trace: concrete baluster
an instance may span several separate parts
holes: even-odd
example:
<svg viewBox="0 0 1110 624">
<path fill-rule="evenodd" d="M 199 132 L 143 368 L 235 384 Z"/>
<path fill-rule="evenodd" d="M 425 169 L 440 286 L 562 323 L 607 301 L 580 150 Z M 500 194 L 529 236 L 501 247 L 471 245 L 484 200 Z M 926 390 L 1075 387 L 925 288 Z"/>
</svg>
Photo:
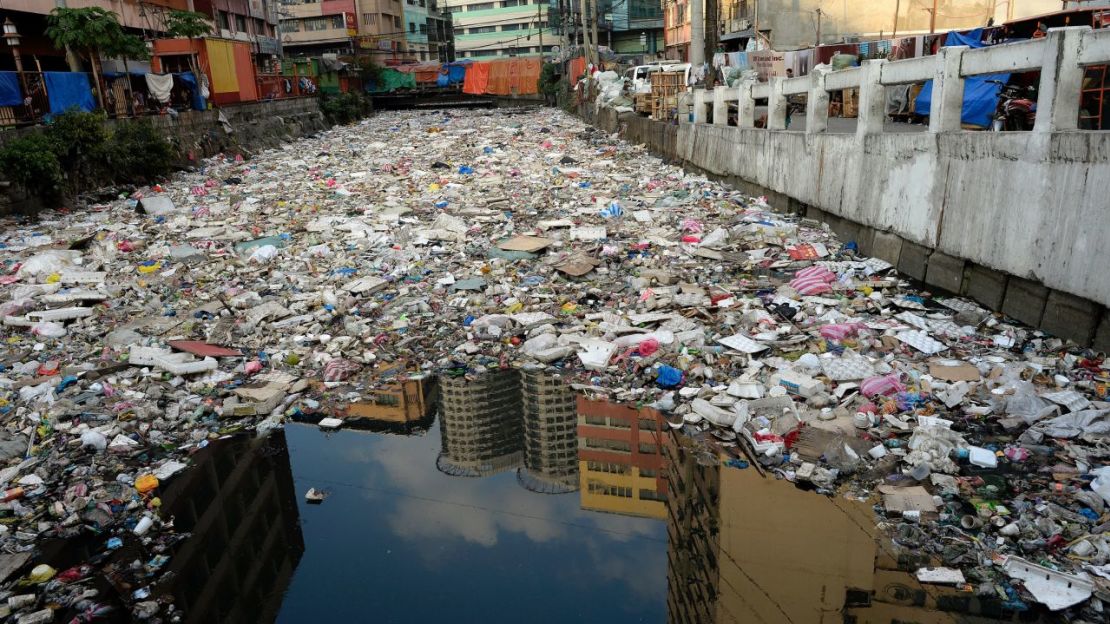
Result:
<svg viewBox="0 0 1110 624">
<path fill-rule="evenodd" d="M 823 73 L 811 74 L 812 84 L 808 94 L 807 101 L 806 134 L 812 134 L 827 132 L 830 97 L 825 84 L 826 75 Z"/>
<path fill-rule="evenodd" d="M 771 130 L 784 130 L 786 126 L 787 101 L 783 91 L 783 78 L 771 77 L 769 83 L 768 114 L 767 127 Z"/>
<path fill-rule="evenodd" d="M 727 86 L 722 85 L 715 87 L 713 94 L 713 118 L 712 123 L 715 125 L 727 125 L 728 121 L 728 105 L 726 97 L 728 90 Z"/>
<path fill-rule="evenodd" d="M 1050 29 L 1045 40 L 1045 53 L 1038 93 L 1037 114 L 1034 130 L 1038 132 L 1051 132 L 1077 129 L 1080 100 L 1080 91 L 1085 70 L 1078 65 L 1080 41 L 1084 32 L 1090 30 L 1088 26 Z"/>
<path fill-rule="evenodd" d="M 739 83 L 738 102 L 738 126 L 744 128 L 755 128 L 755 101 L 750 90 L 755 82 L 746 80 Z"/>
<path fill-rule="evenodd" d="M 936 63 L 932 89 L 929 124 L 929 131 L 934 133 L 960 131 L 961 127 L 962 111 L 964 95 L 964 79 L 960 76 L 963 53 L 969 48 L 965 46 L 940 48 L 936 58 Z"/>
<path fill-rule="evenodd" d="M 692 122 L 695 124 L 702 124 L 706 123 L 706 109 L 707 91 L 703 88 L 698 88 L 693 91 L 693 101 L 694 105 Z"/>
<path fill-rule="evenodd" d="M 881 69 L 886 60 L 880 59 L 864 61 L 859 71 L 861 76 L 857 135 L 862 136 L 882 133 L 886 115 L 885 89 L 881 82 Z"/>
</svg>

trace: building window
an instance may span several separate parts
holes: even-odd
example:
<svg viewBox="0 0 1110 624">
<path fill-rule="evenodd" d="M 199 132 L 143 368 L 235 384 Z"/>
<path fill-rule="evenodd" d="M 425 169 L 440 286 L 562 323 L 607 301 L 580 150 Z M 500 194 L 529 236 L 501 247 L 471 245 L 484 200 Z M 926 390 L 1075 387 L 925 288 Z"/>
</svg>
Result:
<svg viewBox="0 0 1110 624">
<path fill-rule="evenodd" d="M 514 31 L 520 29 L 521 25 L 519 24 L 506 24 L 501 27 L 503 31 Z"/>
<path fill-rule="evenodd" d="M 220 29 L 226 30 L 230 30 L 228 18 L 228 13 L 224 11 L 217 11 L 217 22 Z"/>
<path fill-rule="evenodd" d="M 485 3 L 472 4 L 467 6 L 467 11 L 478 11 L 492 9 L 494 8 L 494 2 L 489 2 Z"/>
<path fill-rule="evenodd" d="M 666 502 L 668 497 L 653 490 L 643 489 L 639 489 L 639 498 L 642 500 L 649 500 Z"/>
<path fill-rule="evenodd" d="M 501 0 L 501 7 L 513 7 L 518 6 L 523 4 L 527 4 L 527 0 Z"/>
<path fill-rule="evenodd" d="M 599 449 L 626 453 L 630 453 L 630 444 L 624 441 L 589 438 L 585 438 L 585 447 L 593 449 Z"/>
<path fill-rule="evenodd" d="M 377 15 L 372 13 L 362 13 L 362 21 L 363 25 L 369 26 L 377 24 Z"/>
<path fill-rule="evenodd" d="M 471 27 L 467 30 L 469 34 L 476 34 L 485 33 L 496 32 L 496 26 L 482 26 L 480 27 Z"/>
<path fill-rule="evenodd" d="M 419 27 L 419 32 L 426 35 L 428 32 L 428 28 L 427 24 L 420 24 Z"/>
<path fill-rule="evenodd" d="M 447 13 L 457 13 L 463 11 L 464 7 L 461 5 L 457 5 L 455 6 L 451 6 L 447 7 Z"/>
<path fill-rule="evenodd" d="M 474 50 L 470 52 L 470 56 L 475 57 L 495 56 L 499 54 L 497 50 L 483 49 L 481 50 Z"/>
<path fill-rule="evenodd" d="M 401 29 L 401 18 L 398 16 L 393 16 L 394 27 L 397 29 Z"/>
<path fill-rule="evenodd" d="M 286 33 L 299 32 L 301 24 L 300 20 L 284 20 L 280 22 L 280 26 L 281 32 Z"/>
<path fill-rule="evenodd" d="M 246 20 L 244 16 L 240 15 L 235 15 L 236 31 L 243 33 L 247 32 Z"/>
<path fill-rule="evenodd" d="M 681 25 L 686 23 L 686 4 L 677 4 L 676 7 L 676 24 Z"/>
<path fill-rule="evenodd" d="M 595 494 L 628 498 L 632 498 L 632 487 L 616 486 L 594 481 L 588 483 L 588 493 Z"/>
<path fill-rule="evenodd" d="M 409 22 L 409 33 L 415 33 L 416 31 L 416 24 L 412 22 Z"/>
</svg>

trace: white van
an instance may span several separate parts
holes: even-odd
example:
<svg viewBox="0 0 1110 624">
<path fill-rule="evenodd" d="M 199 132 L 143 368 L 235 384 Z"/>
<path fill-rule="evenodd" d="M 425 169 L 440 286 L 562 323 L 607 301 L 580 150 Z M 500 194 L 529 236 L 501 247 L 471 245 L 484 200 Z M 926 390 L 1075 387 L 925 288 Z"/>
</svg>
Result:
<svg viewBox="0 0 1110 624">
<path fill-rule="evenodd" d="M 624 77 L 628 86 L 630 93 L 651 93 L 650 74 L 658 71 L 662 71 L 663 67 L 671 62 L 666 61 L 657 61 L 633 67 L 626 71 Z"/>
</svg>

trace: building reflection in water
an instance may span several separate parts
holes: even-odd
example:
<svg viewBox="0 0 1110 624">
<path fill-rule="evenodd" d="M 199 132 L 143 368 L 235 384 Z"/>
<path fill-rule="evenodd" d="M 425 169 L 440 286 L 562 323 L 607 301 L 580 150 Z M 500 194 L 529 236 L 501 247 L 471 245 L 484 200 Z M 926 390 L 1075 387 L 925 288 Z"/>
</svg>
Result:
<svg viewBox="0 0 1110 624">
<path fill-rule="evenodd" d="M 442 450 L 437 460 L 437 468 L 451 476 L 482 477 L 514 469 L 520 486 L 539 493 L 556 494 L 572 492 L 578 489 L 578 448 L 576 426 L 576 393 L 560 375 L 536 369 L 494 371 L 475 377 L 445 377 L 439 380 Z"/>
<path fill-rule="evenodd" d="M 665 423 L 658 411 L 579 397 L 577 405 L 578 457 L 580 480 L 581 505 L 583 509 L 662 519 L 666 517 L 667 485 L 661 444 L 664 440 Z"/>
<path fill-rule="evenodd" d="M 253 624 L 273 621 L 282 603 L 281 599 L 304 552 L 289 455 L 284 433 L 279 431 L 261 439 L 246 435 L 216 441 L 192 456 L 194 465 L 172 481 L 163 494 L 163 517 L 173 517 L 176 529 L 193 534 L 172 555 L 166 580 L 158 592 L 170 594 L 177 608 L 183 610 L 185 623 Z"/>
<path fill-rule="evenodd" d="M 668 621 L 673 624 L 720 624 L 738 622 L 791 622 L 795 624 L 897 624 L 901 623 L 940 624 L 1009 621 L 1015 616 L 996 600 L 985 600 L 952 587 L 920 584 L 912 574 L 923 562 L 894 559 L 890 545 L 876 540 L 874 514 L 868 505 L 840 497 L 831 498 L 797 488 L 791 483 L 760 475 L 755 469 L 737 469 L 714 462 L 708 466 L 698 464 L 693 440 L 669 432 L 670 443 L 663 445 L 669 460 L 668 481 L 670 496 L 667 506 L 668 540 Z"/>
</svg>

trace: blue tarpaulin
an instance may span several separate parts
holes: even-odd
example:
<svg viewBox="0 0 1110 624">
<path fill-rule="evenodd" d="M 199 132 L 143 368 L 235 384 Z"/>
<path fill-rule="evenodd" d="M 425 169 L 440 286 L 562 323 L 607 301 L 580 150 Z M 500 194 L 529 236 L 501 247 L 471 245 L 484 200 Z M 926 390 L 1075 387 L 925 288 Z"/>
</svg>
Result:
<svg viewBox="0 0 1110 624">
<path fill-rule="evenodd" d="M 961 116 L 961 121 L 966 124 L 984 127 L 990 126 L 997 107 L 998 99 L 1002 86 L 991 81 L 1007 84 L 1011 74 L 994 74 L 968 77 L 964 79 L 964 92 Z M 976 29 L 965 33 L 949 32 L 945 41 L 945 47 L 964 45 L 974 48 L 984 47 L 982 40 L 982 29 Z M 931 108 L 931 96 L 933 81 L 926 82 L 922 90 L 915 100 L 915 110 L 917 114 L 929 116 Z"/>
<path fill-rule="evenodd" d="M 191 95 L 192 103 L 194 110 L 202 111 L 207 109 L 207 105 L 205 99 L 201 93 L 195 77 L 192 72 L 173 73 L 176 78 L 185 84 L 190 91 Z"/>
<path fill-rule="evenodd" d="M 0 72 L 0 106 L 14 106 L 21 105 L 23 100 L 19 83 L 17 72 Z"/>
<path fill-rule="evenodd" d="M 95 106 L 89 79 L 87 74 L 75 72 L 44 72 L 46 86 L 49 98 L 51 114 L 61 114 L 74 107 L 87 112 L 94 110 Z"/>
<path fill-rule="evenodd" d="M 464 82 L 467 64 L 461 63 L 452 63 L 447 65 L 448 71 L 448 80 L 449 84 L 460 84 Z"/>
</svg>

